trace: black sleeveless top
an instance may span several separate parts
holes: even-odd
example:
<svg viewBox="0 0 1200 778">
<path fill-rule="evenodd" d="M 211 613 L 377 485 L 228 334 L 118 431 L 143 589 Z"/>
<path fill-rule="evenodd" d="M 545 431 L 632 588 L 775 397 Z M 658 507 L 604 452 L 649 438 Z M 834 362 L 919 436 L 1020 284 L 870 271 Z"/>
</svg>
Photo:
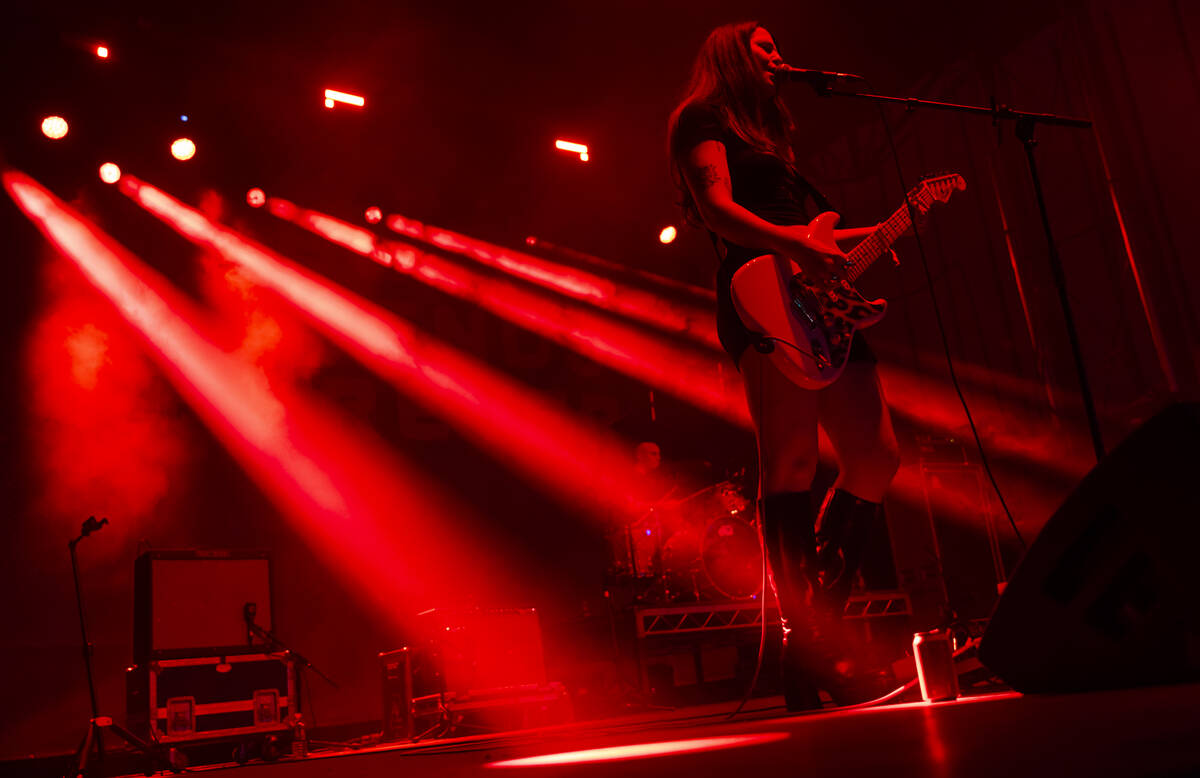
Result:
<svg viewBox="0 0 1200 778">
<path fill-rule="evenodd" d="M 706 140 L 718 141 L 724 145 L 730 174 L 733 201 L 766 221 L 780 225 L 806 224 L 819 213 L 835 209 L 826 198 L 790 165 L 778 156 L 755 149 L 726 127 L 718 110 L 710 104 L 694 103 L 682 109 L 672 141 L 671 154 L 679 160 L 698 144 Z M 751 259 L 772 252 L 763 247 L 745 247 L 730 243 L 710 232 L 720 260 L 717 278 L 717 326 L 721 345 L 737 364 L 744 350 L 758 338 L 743 325 L 732 303 L 731 288 L 733 273 Z M 875 360 L 859 333 L 851 349 L 849 360 Z"/>
</svg>

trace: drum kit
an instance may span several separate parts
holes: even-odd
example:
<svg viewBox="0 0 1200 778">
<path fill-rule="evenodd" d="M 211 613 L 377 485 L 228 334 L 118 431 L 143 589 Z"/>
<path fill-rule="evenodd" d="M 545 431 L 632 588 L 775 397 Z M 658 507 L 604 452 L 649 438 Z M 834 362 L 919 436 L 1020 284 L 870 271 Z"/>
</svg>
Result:
<svg viewBox="0 0 1200 778">
<path fill-rule="evenodd" d="M 750 599 L 762 592 L 763 564 L 758 532 L 754 522 L 754 507 L 734 480 L 725 480 L 676 499 L 673 493 L 645 507 L 639 515 L 615 528 L 609 535 L 613 558 L 611 570 L 616 579 L 634 583 L 636 600 L 649 603 L 702 602 Z"/>
</svg>

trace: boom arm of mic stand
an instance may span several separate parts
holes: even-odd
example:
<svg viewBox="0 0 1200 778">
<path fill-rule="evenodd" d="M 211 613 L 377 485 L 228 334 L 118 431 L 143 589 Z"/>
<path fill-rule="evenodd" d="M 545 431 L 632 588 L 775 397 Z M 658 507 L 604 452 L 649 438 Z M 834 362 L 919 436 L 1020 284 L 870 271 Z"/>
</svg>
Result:
<svg viewBox="0 0 1200 778">
<path fill-rule="evenodd" d="M 817 93 L 822 96 L 832 96 L 863 99 L 881 103 L 903 105 L 908 112 L 921 108 L 985 115 L 997 120 L 1027 121 L 1032 123 L 1081 128 L 1089 128 L 1093 123 L 1087 118 L 1021 111 L 1002 104 L 987 106 L 981 106 L 888 95 L 818 89 Z"/>
<path fill-rule="evenodd" d="M 1047 240 L 1049 260 L 1064 317 L 1090 433 L 1097 462 L 1104 458 L 1105 452 L 1098 416 L 1094 403 L 1082 355 L 1082 350 L 1067 293 L 1065 276 L 1051 228 L 1049 216 L 1033 150 L 1037 142 L 1033 138 L 1034 129 L 1039 124 L 1077 128 L 1089 128 L 1093 125 L 1089 119 L 1051 114 L 1020 111 L 1004 105 L 977 106 L 886 95 L 816 89 L 819 96 L 826 97 L 835 96 L 870 100 L 878 103 L 901 104 L 908 111 L 925 108 L 988 116 L 997 124 L 1001 119 L 1015 122 L 1015 131 L 1024 146 L 1045 235 Z"/>
</svg>

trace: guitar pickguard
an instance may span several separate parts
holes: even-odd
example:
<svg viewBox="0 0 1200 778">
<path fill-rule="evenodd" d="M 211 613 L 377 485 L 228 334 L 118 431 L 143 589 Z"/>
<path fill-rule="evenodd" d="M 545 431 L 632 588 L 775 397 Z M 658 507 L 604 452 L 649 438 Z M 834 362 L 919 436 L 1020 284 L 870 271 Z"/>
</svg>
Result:
<svg viewBox="0 0 1200 778">
<path fill-rule="evenodd" d="M 820 368 L 841 367 L 847 359 L 855 330 L 868 327 L 880 320 L 886 311 L 886 305 L 883 301 L 871 302 L 862 297 L 854 287 L 844 282 L 836 282 L 822 286 L 807 283 L 801 274 L 796 274 L 791 279 L 788 286 L 791 307 L 805 323 L 804 329 L 813 358 Z"/>
</svg>

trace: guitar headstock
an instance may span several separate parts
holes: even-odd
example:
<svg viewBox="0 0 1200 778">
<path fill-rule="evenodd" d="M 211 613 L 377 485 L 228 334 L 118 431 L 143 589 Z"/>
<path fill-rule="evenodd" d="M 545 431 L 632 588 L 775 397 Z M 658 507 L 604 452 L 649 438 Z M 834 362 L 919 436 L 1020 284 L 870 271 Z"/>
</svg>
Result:
<svg viewBox="0 0 1200 778">
<path fill-rule="evenodd" d="M 965 190 L 966 186 L 965 179 L 959 174 L 951 173 L 923 178 L 920 183 L 909 192 L 908 198 L 913 205 L 923 211 L 932 206 L 934 202 L 946 203 L 954 192 Z"/>
</svg>

